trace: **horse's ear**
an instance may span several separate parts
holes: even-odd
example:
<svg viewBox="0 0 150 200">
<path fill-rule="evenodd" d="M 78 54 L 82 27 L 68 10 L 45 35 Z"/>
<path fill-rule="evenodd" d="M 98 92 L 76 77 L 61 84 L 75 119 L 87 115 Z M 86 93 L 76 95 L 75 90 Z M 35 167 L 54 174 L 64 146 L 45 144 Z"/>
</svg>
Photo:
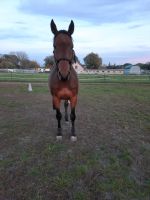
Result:
<svg viewBox="0 0 150 200">
<path fill-rule="evenodd" d="M 57 31 L 58 33 L 57 28 L 55 22 L 52 20 L 54 19 L 52 19 L 50 24 L 51 30 L 54 35 L 56 35 Z"/>
<path fill-rule="evenodd" d="M 74 22 L 71 20 L 68 30 L 68 32 L 71 36 L 73 34 L 74 30 Z"/>
</svg>

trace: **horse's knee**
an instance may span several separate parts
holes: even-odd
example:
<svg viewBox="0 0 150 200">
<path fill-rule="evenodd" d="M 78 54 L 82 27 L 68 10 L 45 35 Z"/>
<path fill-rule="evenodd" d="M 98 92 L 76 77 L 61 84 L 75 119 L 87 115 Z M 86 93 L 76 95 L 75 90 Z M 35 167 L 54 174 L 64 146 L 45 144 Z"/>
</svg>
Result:
<svg viewBox="0 0 150 200">
<path fill-rule="evenodd" d="M 54 104 L 53 105 L 53 110 L 56 110 L 56 108 Z"/>
<path fill-rule="evenodd" d="M 61 120 L 62 116 L 61 112 L 58 110 L 56 112 L 56 116 L 57 120 Z"/>
<path fill-rule="evenodd" d="M 71 121 L 75 121 L 76 117 L 75 113 L 75 109 L 72 109 L 70 116 Z"/>
</svg>

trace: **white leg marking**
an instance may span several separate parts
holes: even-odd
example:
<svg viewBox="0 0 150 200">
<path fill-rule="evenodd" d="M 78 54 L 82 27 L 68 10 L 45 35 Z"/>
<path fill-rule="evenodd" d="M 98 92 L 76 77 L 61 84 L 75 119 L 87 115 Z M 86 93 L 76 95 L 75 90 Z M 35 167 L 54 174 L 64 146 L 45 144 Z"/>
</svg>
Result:
<svg viewBox="0 0 150 200">
<path fill-rule="evenodd" d="M 75 136 L 71 136 L 70 140 L 73 142 L 76 142 L 77 141 L 77 137 Z"/>
<path fill-rule="evenodd" d="M 62 136 L 56 136 L 56 140 L 58 141 L 62 141 Z"/>
</svg>

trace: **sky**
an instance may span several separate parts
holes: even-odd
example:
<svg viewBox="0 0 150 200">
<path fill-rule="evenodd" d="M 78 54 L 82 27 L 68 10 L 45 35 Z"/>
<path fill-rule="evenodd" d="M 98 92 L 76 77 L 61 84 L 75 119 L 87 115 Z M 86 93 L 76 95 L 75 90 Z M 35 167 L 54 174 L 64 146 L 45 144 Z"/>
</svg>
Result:
<svg viewBox="0 0 150 200">
<path fill-rule="evenodd" d="M 75 30 L 73 35 L 72 35 L 74 43 L 74 49 L 79 60 L 83 63 L 83 58 L 88 54 L 92 52 L 97 53 L 102 59 L 104 64 L 117 64 L 130 63 L 135 64 L 141 62 L 145 63 L 150 61 L 150 0 L 89 0 L 34 0 L 0 0 L 0 54 L 9 53 L 13 51 L 25 51 L 30 59 L 38 61 L 41 65 L 44 63 L 43 59 L 48 56 L 53 54 L 53 35 L 50 29 L 50 22 L 52 18 L 55 22 L 58 30 L 64 29 L 67 30 L 71 20 L 73 20 L 75 25 Z"/>
</svg>

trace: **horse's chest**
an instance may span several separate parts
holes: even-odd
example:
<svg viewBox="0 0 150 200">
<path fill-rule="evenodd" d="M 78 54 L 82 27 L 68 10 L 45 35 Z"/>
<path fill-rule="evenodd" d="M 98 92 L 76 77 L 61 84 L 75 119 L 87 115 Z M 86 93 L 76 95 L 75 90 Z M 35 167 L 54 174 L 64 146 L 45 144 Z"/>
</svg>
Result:
<svg viewBox="0 0 150 200">
<path fill-rule="evenodd" d="M 66 88 L 59 88 L 57 91 L 57 96 L 61 99 L 70 99 L 72 95 L 72 91 L 70 89 Z"/>
</svg>

